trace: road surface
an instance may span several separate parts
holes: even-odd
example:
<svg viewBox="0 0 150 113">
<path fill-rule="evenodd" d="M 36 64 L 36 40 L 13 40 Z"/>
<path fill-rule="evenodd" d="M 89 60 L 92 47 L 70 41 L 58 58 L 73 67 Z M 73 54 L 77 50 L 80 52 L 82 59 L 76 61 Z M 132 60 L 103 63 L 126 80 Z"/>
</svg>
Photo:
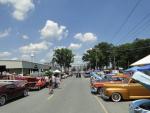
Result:
<svg viewBox="0 0 150 113">
<path fill-rule="evenodd" d="M 72 77 L 73 78 L 68 78 L 62 82 L 61 87 L 62 88 L 58 89 L 55 90 L 53 95 L 49 95 L 48 93 L 48 89 L 46 88 L 39 91 L 32 91 L 30 92 L 28 97 L 21 98 L 10 102 L 5 105 L 0 107 L 0 113 L 128 113 L 128 104 L 131 103 L 127 101 L 125 102 L 114 103 L 110 101 L 104 101 L 99 97 L 90 93 L 89 84 L 89 79 L 82 78 L 78 78 Z"/>
</svg>

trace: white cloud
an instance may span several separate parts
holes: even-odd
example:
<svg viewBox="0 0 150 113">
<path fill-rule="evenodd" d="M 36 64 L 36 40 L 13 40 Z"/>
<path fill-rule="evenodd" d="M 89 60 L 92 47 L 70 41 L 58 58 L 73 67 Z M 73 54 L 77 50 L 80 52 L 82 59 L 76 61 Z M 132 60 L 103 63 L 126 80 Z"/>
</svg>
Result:
<svg viewBox="0 0 150 113">
<path fill-rule="evenodd" d="M 23 54 L 20 59 L 26 61 L 31 61 L 31 56 L 27 54 Z"/>
<path fill-rule="evenodd" d="M 41 59 L 40 62 L 41 63 L 46 63 L 46 60 L 45 59 Z"/>
<path fill-rule="evenodd" d="M 18 60 L 18 58 L 17 57 L 13 57 L 13 58 L 10 59 L 12 60 Z"/>
<path fill-rule="evenodd" d="M 11 30 L 11 28 L 7 28 L 9 29 L 6 29 L 2 32 L 0 32 L 0 38 L 2 38 L 6 37 L 10 34 Z"/>
<path fill-rule="evenodd" d="M 97 40 L 97 37 L 92 33 L 89 32 L 84 34 L 80 33 L 77 33 L 74 37 L 74 38 L 79 40 L 83 42 L 91 42 L 92 41 L 93 42 Z"/>
<path fill-rule="evenodd" d="M 81 48 L 82 45 L 81 44 L 71 43 L 68 48 L 73 49 L 77 49 Z"/>
<path fill-rule="evenodd" d="M 49 47 L 53 44 L 48 42 L 44 41 L 39 43 L 33 43 L 35 44 L 31 43 L 28 45 L 23 46 L 19 48 L 20 52 L 23 53 L 27 53 L 38 52 L 42 52 L 44 50 L 48 50 L 49 48 Z"/>
<path fill-rule="evenodd" d="M 24 35 L 23 34 L 21 38 L 26 40 L 30 38 L 28 37 L 30 36 Z"/>
<path fill-rule="evenodd" d="M 74 56 L 74 63 L 73 61 L 72 65 L 78 65 L 83 64 L 82 57 L 82 55 L 76 54 L 78 55 Z"/>
<path fill-rule="evenodd" d="M 57 25 L 59 24 L 51 20 L 47 20 L 46 24 L 45 25 L 40 31 L 42 39 L 49 39 L 56 38 L 60 40 L 65 37 L 67 37 L 68 33 L 68 31 L 65 26 L 59 25 Z"/>
<path fill-rule="evenodd" d="M 14 11 L 13 10 L 12 14 L 15 19 L 22 21 L 20 20 L 24 20 L 27 15 L 28 12 L 34 8 L 33 0 L 0 0 L 0 4 L 9 4 L 13 7 Z"/>
<path fill-rule="evenodd" d="M 55 49 L 53 50 L 58 49 L 67 48 L 64 46 L 58 46 L 53 48 Z"/>
<path fill-rule="evenodd" d="M 5 59 L 9 57 L 10 55 L 11 57 L 11 53 L 9 52 L 0 52 L 0 59 Z"/>
</svg>

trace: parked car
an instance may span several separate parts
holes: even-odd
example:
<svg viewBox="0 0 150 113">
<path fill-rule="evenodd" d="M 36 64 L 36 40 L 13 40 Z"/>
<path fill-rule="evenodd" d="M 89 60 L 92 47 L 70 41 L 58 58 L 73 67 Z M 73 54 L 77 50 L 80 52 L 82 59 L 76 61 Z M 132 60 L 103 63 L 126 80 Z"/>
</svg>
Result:
<svg viewBox="0 0 150 113">
<path fill-rule="evenodd" d="M 139 99 L 141 100 L 136 100 L 129 104 L 129 113 L 150 113 L 150 100 L 148 99 Z"/>
<path fill-rule="evenodd" d="M 126 80 L 125 80 L 121 83 L 114 83 L 112 84 L 108 83 L 104 83 L 104 88 L 102 90 L 102 98 L 106 99 L 110 99 L 115 102 L 118 102 L 122 100 L 122 99 L 126 100 L 133 99 L 139 99 L 150 98 L 150 91 L 144 87 L 140 84 L 135 81 L 135 80 L 131 78 L 132 79 Z"/>
<path fill-rule="evenodd" d="M 28 96 L 28 89 L 25 84 L 19 81 L 14 81 L 16 82 L 12 81 L 6 81 L 6 79 L 3 83 L 3 81 L 0 81 L 0 106 L 4 105 L 7 101 L 13 99 L 17 97 L 24 96 Z"/>
<path fill-rule="evenodd" d="M 84 74 L 85 79 L 86 78 L 90 78 L 91 77 L 90 73 L 92 73 L 90 71 L 86 71 Z"/>
<path fill-rule="evenodd" d="M 136 100 L 129 104 L 129 113 L 150 113 L 150 100 L 148 99 L 139 99 L 141 100 Z M 133 78 L 136 80 L 146 88 L 149 90 L 150 90 L 150 75 L 149 75 L 146 73 L 139 72 L 135 72 L 132 77 Z"/>
<path fill-rule="evenodd" d="M 36 89 L 40 90 L 42 88 L 46 86 L 46 82 L 45 78 L 41 77 L 34 77 L 28 76 L 25 76 L 21 77 L 16 77 L 17 80 L 26 80 L 28 85 L 28 88 L 31 89 Z"/>
<path fill-rule="evenodd" d="M 104 77 L 101 81 L 98 81 L 90 84 L 92 85 L 90 86 L 91 88 L 91 93 L 95 93 L 100 95 L 101 97 L 102 91 L 102 90 L 104 83 L 108 83 L 112 84 L 118 82 L 116 83 L 120 83 L 125 79 L 129 79 L 128 76 L 124 75 L 120 76 L 108 76 Z"/>
</svg>

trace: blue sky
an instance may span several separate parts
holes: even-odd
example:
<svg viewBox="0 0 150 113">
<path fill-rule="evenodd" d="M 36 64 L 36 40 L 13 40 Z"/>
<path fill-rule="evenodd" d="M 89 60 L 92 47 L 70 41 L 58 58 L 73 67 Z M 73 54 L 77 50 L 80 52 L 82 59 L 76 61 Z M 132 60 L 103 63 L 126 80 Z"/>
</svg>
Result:
<svg viewBox="0 0 150 113">
<path fill-rule="evenodd" d="M 56 48 L 66 47 L 72 49 L 77 56 L 75 57 L 79 60 L 81 59 L 81 55 L 88 49 L 92 47 L 97 43 L 105 41 L 117 45 L 132 41 L 137 38 L 150 38 L 150 32 L 149 30 L 150 26 L 150 10 L 149 3 L 150 5 L 150 0 L 132 0 L 0 0 L 0 59 L 14 59 L 31 60 L 31 54 L 35 53 L 34 54 L 34 60 L 37 62 L 43 62 L 50 61 L 51 56 L 52 58 L 53 50 Z M 138 2 L 138 4 L 131 16 L 125 21 L 127 17 L 131 11 Z M 125 22 L 124 26 L 119 30 L 120 26 Z M 145 20 L 143 18 L 146 16 Z M 116 34 L 117 30 L 119 32 Z"/>
</svg>

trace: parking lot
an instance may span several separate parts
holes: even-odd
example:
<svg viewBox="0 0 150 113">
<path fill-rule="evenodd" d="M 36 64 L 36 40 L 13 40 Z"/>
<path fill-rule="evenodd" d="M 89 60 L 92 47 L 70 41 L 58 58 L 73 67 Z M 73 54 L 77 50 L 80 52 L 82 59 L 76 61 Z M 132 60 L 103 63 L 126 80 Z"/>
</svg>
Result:
<svg viewBox="0 0 150 113">
<path fill-rule="evenodd" d="M 29 96 L 22 98 L 16 99 L 10 102 L 9 102 L 5 105 L 0 107 L 0 113 L 47 113 L 94 113 L 128 113 L 128 106 L 131 101 L 125 101 L 116 103 L 109 101 L 105 101 L 98 96 L 99 95 L 94 95 L 90 93 L 89 83 L 89 79 L 83 78 L 79 78 L 71 77 L 73 78 L 68 78 L 62 81 L 61 88 L 55 90 L 53 95 L 49 95 L 48 93 L 48 89 L 46 88 L 43 89 L 39 91 L 31 91 L 29 92 Z"/>
</svg>

